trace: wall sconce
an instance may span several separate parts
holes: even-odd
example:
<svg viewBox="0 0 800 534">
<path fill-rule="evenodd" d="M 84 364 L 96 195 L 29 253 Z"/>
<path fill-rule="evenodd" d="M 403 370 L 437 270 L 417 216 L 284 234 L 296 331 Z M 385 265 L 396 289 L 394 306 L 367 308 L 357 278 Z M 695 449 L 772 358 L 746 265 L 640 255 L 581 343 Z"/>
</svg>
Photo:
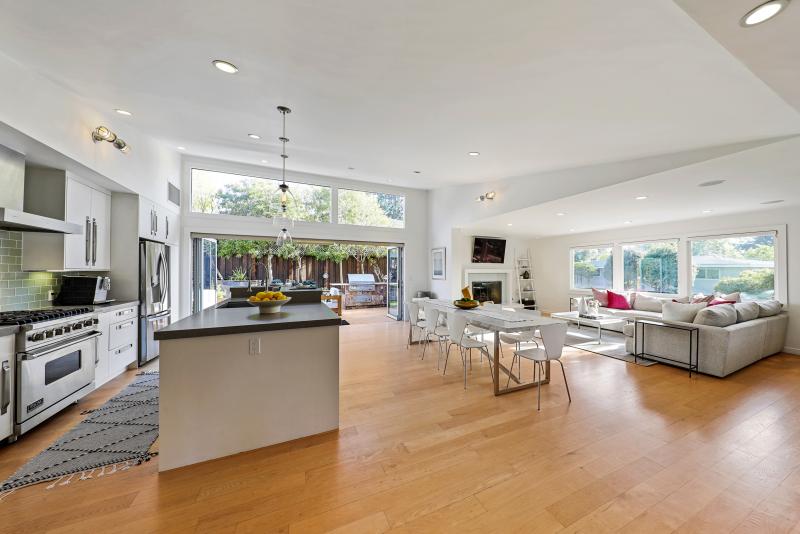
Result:
<svg viewBox="0 0 800 534">
<path fill-rule="evenodd" d="M 95 143 L 103 141 L 107 141 L 111 143 L 119 150 L 124 153 L 128 153 L 130 150 L 130 146 L 123 140 L 117 137 L 117 135 L 105 126 L 99 126 L 94 129 L 91 135 L 93 140 Z"/>
<path fill-rule="evenodd" d="M 477 197 L 475 198 L 476 202 L 482 202 L 486 200 L 494 200 L 496 193 L 493 191 L 489 191 L 484 194 Z"/>
</svg>

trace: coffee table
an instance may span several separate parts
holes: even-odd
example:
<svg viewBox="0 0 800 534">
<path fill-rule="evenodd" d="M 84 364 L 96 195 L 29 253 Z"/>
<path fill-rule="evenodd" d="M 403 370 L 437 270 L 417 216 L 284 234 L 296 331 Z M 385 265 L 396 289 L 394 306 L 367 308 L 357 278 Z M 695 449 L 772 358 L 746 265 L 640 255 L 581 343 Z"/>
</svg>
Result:
<svg viewBox="0 0 800 534">
<path fill-rule="evenodd" d="M 577 324 L 578 328 L 582 325 L 590 326 L 597 328 L 598 333 L 597 338 L 597 344 L 602 344 L 602 332 L 603 328 L 621 323 L 625 323 L 626 319 L 609 315 L 601 315 L 595 318 L 580 317 L 577 311 L 561 312 L 551 313 L 551 317 L 568 321 Z"/>
</svg>

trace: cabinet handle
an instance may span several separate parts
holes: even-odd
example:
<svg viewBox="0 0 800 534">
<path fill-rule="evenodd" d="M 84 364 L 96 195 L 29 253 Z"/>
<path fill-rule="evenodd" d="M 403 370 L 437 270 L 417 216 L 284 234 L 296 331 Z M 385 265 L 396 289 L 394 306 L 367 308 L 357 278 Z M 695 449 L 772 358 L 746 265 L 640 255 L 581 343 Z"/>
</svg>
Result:
<svg viewBox="0 0 800 534">
<path fill-rule="evenodd" d="M 91 237 L 91 224 L 89 216 L 86 217 L 85 240 L 85 264 L 89 265 L 90 261 Z"/>
<path fill-rule="evenodd" d="M 169 235 L 169 219 L 167 216 L 165 219 L 165 239 L 167 239 L 168 241 Z"/>
<path fill-rule="evenodd" d="M 127 345 L 119 348 L 115 350 L 114 351 L 114 355 L 118 355 L 129 350 L 133 348 L 133 344 L 129 344 Z"/>
<path fill-rule="evenodd" d="M 9 361 L 4 361 L 2 364 L 2 395 L 0 398 L 0 415 L 3 415 L 7 413 L 10 402 L 11 379 L 10 366 Z"/>
<path fill-rule="evenodd" d="M 154 210 L 155 229 L 155 235 L 159 234 L 158 233 L 158 215 L 157 211 Z"/>
<path fill-rule="evenodd" d="M 150 223 L 151 227 L 150 230 L 150 234 L 151 236 L 154 235 L 154 211 L 151 207 L 150 218 Z"/>
<path fill-rule="evenodd" d="M 97 231 L 98 227 L 95 217 L 92 220 L 92 266 L 96 265 L 97 255 Z"/>
<path fill-rule="evenodd" d="M 131 320 L 131 321 L 115 325 L 116 330 L 120 330 L 124 328 L 128 328 L 134 326 L 135 322 L 136 321 Z"/>
<path fill-rule="evenodd" d="M 115 314 L 119 317 L 126 315 L 131 314 L 134 312 L 134 309 L 130 308 L 132 309 L 128 309 L 120 311 L 119 311 Z"/>
</svg>

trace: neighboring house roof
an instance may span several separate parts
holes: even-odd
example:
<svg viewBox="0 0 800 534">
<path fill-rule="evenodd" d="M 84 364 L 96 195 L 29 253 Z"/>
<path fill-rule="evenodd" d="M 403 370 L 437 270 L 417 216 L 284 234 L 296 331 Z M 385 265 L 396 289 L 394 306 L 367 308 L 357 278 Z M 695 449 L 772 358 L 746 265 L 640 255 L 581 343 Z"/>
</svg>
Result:
<svg viewBox="0 0 800 534">
<path fill-rule="evenodd" d="M 693 265 L 697 267 L 732 267 L 755 268 L 774 268 L 774 261 L 749 259 L 745 258 L 733 258 L 710 255 L 702 255 L 700 256 L 693 256 L 692 261 Z"/>
</svg>

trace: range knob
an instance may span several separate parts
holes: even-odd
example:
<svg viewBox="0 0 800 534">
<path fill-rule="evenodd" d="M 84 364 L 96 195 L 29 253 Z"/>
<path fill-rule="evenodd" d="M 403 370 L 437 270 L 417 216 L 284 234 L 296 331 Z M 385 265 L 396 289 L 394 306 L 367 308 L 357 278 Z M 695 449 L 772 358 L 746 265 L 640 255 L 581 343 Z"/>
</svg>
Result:
<svg viewBox="0 0 800 534">
<path fill-rule="evenodd" d="M 54 329 L 51 329 L 44 332 L 46 338 L 52 338 L 54 335 Z"/>
<path fill-rule="evenodd" d="M 92 319 L 88 319 L 84 321 L 83 320 L 83 325 L 87 327 L 91 327 L 93 324 L 93 323 Z"/>
<path fill-rule="evenodd" d="M 70 325 L 65 325 L 63 328 L 64 333 L 70 333 L 72 329 L 72 326 Z"/>
<path fill-rule="evenodd" d="M 73 330 L 77 330 L 82 329 L 83 325 L 83 323 L 79 322 L 72 324 L 72 328 Z"/>
<path fill-rule="evenodd" d="M 54 328 L 54 335 L 59 336 L 59 335 L 63 335 L 64 331 L 64 327 Z"/>
<path fill-rule="evenodd" d="M 40 341 L 44 339 L 44 333 L 42 332 L 38 332 L 29 336 L 29 340 L 34 341 Z"/>
</svg>

